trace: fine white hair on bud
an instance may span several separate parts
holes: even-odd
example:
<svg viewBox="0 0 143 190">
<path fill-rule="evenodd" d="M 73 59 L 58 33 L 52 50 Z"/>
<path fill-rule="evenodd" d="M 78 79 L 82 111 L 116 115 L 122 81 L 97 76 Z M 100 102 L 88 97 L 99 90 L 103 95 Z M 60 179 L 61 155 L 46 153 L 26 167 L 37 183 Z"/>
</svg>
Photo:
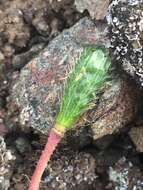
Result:
<svg viewBox="0 0 143 190">
<path fill-rule="evenodd" d="M 93 48 L 91 47 L 86 47 L 84 51 L 79 59 L 76 64 L 75 67 L 69 75 L 69 76 L 66 83 L 63 97 L 61 102 L 61 106 L 59 114 L 58 114 L 56 122 L 66 128 L 71 128 L 83 113 L 89 109 L 89 105 L 90 105 L 92 101 L 98 99 L 97 94 L 101 93 L 102 90 L 109 78 L 108 72 L 111 64 L 111 60 L 108 52 L 109 51 L 104 48 L 98 47 Z"/>
</svg>

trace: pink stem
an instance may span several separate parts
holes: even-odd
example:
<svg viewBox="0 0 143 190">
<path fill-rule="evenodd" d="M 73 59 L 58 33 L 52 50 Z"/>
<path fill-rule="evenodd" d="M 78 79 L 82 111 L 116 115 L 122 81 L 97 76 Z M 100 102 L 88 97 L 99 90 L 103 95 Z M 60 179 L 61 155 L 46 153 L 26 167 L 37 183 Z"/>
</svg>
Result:
<svg viewBox="0 0 143 190">
<path fill-rule="evenodd" d="M 51 132 L 50 132 L 48 140 L 40 158 L 37 165 L 31 180 L 31 182 L 29 186 L 28 190 L 38 190 L 42 175 L 47 165 L 47 163 L 50 159 L 50 158 L 59 142 L 61 141 L 62 137 L 54 131 L 52 129 Z"/>
</svg>

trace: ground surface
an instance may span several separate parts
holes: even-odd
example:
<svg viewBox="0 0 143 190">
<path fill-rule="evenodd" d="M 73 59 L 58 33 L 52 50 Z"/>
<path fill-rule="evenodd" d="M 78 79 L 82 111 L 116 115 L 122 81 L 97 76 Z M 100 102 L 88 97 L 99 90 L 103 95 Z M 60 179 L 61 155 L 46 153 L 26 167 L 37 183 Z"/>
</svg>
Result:
<svg viewBox="0 0 143 190">
<path fill-rule="evenodd" d="M 81 13 L 77 11 L 72 0 L 51 1 L 45 0 L 31 0 L 27 1 L 17 0 L 10 0 L 6 1 L 2 0 L 0 3 L 0 135 L 2 136 L 0 140 L 0 190 L 23 190 L 28 188 L 29 181 L 43 147 L 47 139 L 47 136 L 31 128 L 21 126 L 19 119 L 20 110 L 18 106 L 11 103 L 11 90 L 14 84 L 13 83 L 25 65 L 33 58 L 57 36 L 64 30 L 71 27 L 82 18 L 89 15 L 87 9 Z M 113 120 L 112 125 L 116 126 L 115 118 L 119 119 L 117 113 L 119 109 L 120 113 L 124 111 L 130 114 L 122 114 L 129 116 L 129 121 L 126 127 L 116 134 L 108 135 L 97 140 L 93 139 L 95 135 L 89 124 L 83 129 L 79 128 L 76 132 L 72 131 L 67 134 L 53 156 L 52 159 L 44 173 L 42 180 L 40 190 L 59 190 L 130 190 L 143 190 L 143 153 L 142 132 L 143 121 L 142 90 L 129 78 L 125 86 L 130 85 L 129 92 L 122 93 L 117 102 L 117 109 L 110 113 L 109 117 L 105 117 L 108 113 L 96 123 L 94 127 L 102 121 L 104 125 L 108 123 L 109 119 Z M 138 101 L 131 101 L 127 94 L 133 94 Z M 120 118 L 120 125 L 124 124 L 123 118 Z M 131 102 L 136 111 L 133 111 L 132 106 L 128 106 Z M 100 26 L 100 21 L 95 21 L 96 25 Z M 121 86 L 119 81 L 117 87 Z M 125 102 L 126 97 L 129 102 Z M 107 6 L 109 2 L 104 3 Z M 100 14 L 98 14 L 98 19 L 100 18 Z M 94 116 L 91 114 L 90 119 Z M 95 16 L 91 13 L 93 18 Z M 101 22 L 103 25 L 103 19 Z"/>
</svg>

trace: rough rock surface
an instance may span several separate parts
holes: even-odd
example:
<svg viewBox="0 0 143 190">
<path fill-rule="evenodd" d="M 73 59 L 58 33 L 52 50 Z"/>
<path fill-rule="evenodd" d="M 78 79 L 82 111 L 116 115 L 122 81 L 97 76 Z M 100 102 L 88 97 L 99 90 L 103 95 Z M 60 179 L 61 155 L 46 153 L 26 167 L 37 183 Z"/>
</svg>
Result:
<svg viewBox="0 0 143 190">
<path fill-rule="evenodd" d="M 112 185 L 113 189 L 118 190 L 136 190 L 134 189 L 142 190 L 143 188 L 143 175 L 140 169 L 136 166 L 130 161 L 129 161 L 124 157 L 122 157 L 115 165 L 115 166 L 109 168 L 109 178 L 112 183 Z"/>
<path fill-rule="evenodd" d="M 18 104 L 20 111 L 20 123 L 23 125 L 28 125 L 44 133 L 53 126 L 55 115 L 58 110 L 59 106 L 60 98 L 62 95 L 64 81 L 67 77 L 67 73 L 74 64 L 76 60 L 79 56 L 83 49 L 83 45 L 91 44 L 91 43 L 95 44 L 100 35 L 95 26 L 88 18 L 84 18 L 70 29 L 66 30 L 52 41 L 37 58 L 34 59 L 25 66 L 21 71 L 19 78 L 15 76 L 15 80 L 13 80 L 12 95 L 12 104 Z M 90 34 L 92 35 L 87 35 L 87 33 Z"/>
<path fill-rule="evenodd" d="M 82 11 L 88 10 L 89 13 L 92 18 L 96 18 L 96 20 L 100 20 L 104 19 L 105 15 L 106 15 L 109 3 L 109 0 L 87 0 L 89 1 L 85 0 L 75 0 L 75 4 L 77 9 L 79 12 L 84 12 Z"/>
<path fill-rule="evenodd" d="M 0 33 L 1 31 L 0 40 L 0 47 L 2 47 L 7 44 L 9 46 L 14 45 L 17 47 L 24 47 L 26 46 L 31 34 L 33 34 L 33 28 L 38 31 L 38 33 L 44 36 L 48 36 L 51 32 L 52 30 L 52 34 L 56 29 L 58 33 L 58 31 L 61 27 L 61 21 L 59 22 L 60 18 L 66 16 L 67 20 L 69 21 L 65 21 L 67 25 L 72 25 L 74 22 L 73 16 L 71 21 L 70 14 L 74 13 L 76 17 L 75 19 L 78 19 L 80 14 L 77 13 L 73 7 L 73 0 L 69 0 L 60 2 L 55 0 L 54 0 L 51 4 L 49 0 L 31 0 L 27 1 L 17 0 L 9 0 L 7 1 L 1 1 L 0 6 Z M 58 18 L 56 14 L 54 14 L 54 12 L 58 13 L 59 17 Z M 52 16 L 55 19 L 51 19 Z M 55 21 L 58 20 L 57 22 Z"/>
<path fill-rule="evenodd" d="M 14 69 L 21 69 L 23 67 L 33 58 L 44 48 L 44 44 L 43 43 L 33 46 L 32 47 L 30 50 L 20 54 L 14 56 L 12 60 L 12 65 Z"/>
<path fill-rule="evenodd" d="M 37 58 L 34 59 L 25 66 L 21 71 L 20 76 L 13 79 L 12 94 L 10 101 L 11 106 L 9 107 L 9 111 L 15 104 L 19 107 L 20 113 L 19 121 L 21 125 L 25 126 L 29 126 L 44 133 L 46 133 L 54 124 L 54 120 L 57 112 L 59 108 L 60 101 L 60 97 L 62 96 L 64 80 L 66 80 L 67 74 L 70 70 L 79 56 L 82 51 L 83 51 L 84 45 L 90 44 L 94 44 L 102 43 L 103 38 L 104 34 L 101 35 L 100 31 L 95 26 L 88 18 L 84 18 L 70 29 L 66 30 L 52 41 Z M 93 112 L 91 111 L 82 118 L 78 125 L 81 126 L 92 123 L 92 125 L 94 140 L 105 135 L 110 134 L 122 127 L 133 119 L 136 109 L 135 100 L 137 96 L 136 89 L 135 91 L 134 85 L 129 85 L 129 82 L 125 79 L 120 79 L 117 77 L 112 77 L 114 78 L 110 83 L 102 97 L 99 105 L 95 105 L 95 108 Z"/>
<path fill-rule="evenodd" d="M 91 127 L 93 132 L 93 136 L 94 140 L 106 135 L 116 133 L 114 132 L 119 132 L 121 128 L 125 127 L 126 125 L 135 119 L 135 117 L 137 109 L 137 99 L 136 99 L 138 96 L 137 89 L 133 83 L 133 82 L 127 80 L 119 79 L 115 81 L 111 81 L 113 82 L 111 87 L 105 91 L 103 95 L 100 100 L 99 105 L 96 110 L 97 111 L 93 111 L 88 119 L 89 121 L 92 117 L 92 122 Z"/>
<path fill-rule="evenodd" d="M 110 25 L 109 30 L 109 36 L 111 40 L 111 47 L 113 56 L 118 64 L 122 66 L 123 69 L 127 72 L 138 82 L 143 86 L 143 33 L 143 1 L 141 0 L 135 0 L 137 1 L 132 0 L 128 1 L 129 0 L 120 1 L 114 0 L 111 5 L 108 17 L 107 16 Z"/>
<path fill-rule="evenodd" d="M 130 130 L 129 134 L 131 139 L 135 145 L 137 150 L 137 151 L 142 152 L 143 152 L 143 127 L 142 126 L 140 127 L 135 127 Z"/>
<path fill-rule="evenodd" d="M 95 173 L 95 170 L 96 164 L 95 160 L 90 154 L 84 153 L 75 152 L 69 149 L 67 155 L 62 155 L 62 158 L 60 157 L 52 161 L 48 166 L 46 170 L 47 175 L 45 175 L 44 182 L 46 182 L 47 186 L 49 186 L 45 189 L 50 190 L 58 189 L 60 190 L 65 189 L 63 190 L 82 189 L 87 189 L 91 186 L 92 187 L 94 186 L 95 180 L 97 177 Z"/>
<path fill-rule="evenodd" d="M 64 0 L 60 1 L 55 0 L 51 2 L 51 0 L 28 0 L 24 1 L 22 0 L 9 0 L 5 1 L 1 0 L 0 3 L 0 80 L 5 80 L 5 75 L 9 73 L 13 69 L 13 65 L 12 60 L 15 54 L 17 55 L 23 53 L 28 53 L 24 55 L 27 60 L 30 58 L 28 50 L 34 45 L 41 43 L 45 44 L 60 33 L 63 29 L 68 28 L 85 15 L 86 13 L 80 14 L 76 9 L 74 5 L 74 0 Z M 20 65 L 23 66 L 23 64 Z"/>
<path fill-rule="evenodd" d="M 12 167 L 14 163 L 15 158 L 16 157 L 12 155 L 11 151 L 6 148 L 6 145 L 4 140 L 0 135 L 0 189 L 3 190 L 8 190 L 10 186 L 10 178 L 12 174 Z"/>
</svg>

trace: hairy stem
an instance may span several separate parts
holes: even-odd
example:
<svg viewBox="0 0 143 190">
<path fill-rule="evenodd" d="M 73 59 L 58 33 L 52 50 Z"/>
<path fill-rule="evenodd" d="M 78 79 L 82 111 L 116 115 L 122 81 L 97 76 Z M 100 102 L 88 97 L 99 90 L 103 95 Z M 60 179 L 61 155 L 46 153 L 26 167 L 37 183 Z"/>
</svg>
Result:
<svg viewBox="0 0 143 190">
<path fill-rule="evenodd" d="M 38 190 L 42 175 L 47 165 L 48 161 L 49 161 L 51 156 L 59 143 L 61 140 L 63 136 L 58 132 L 56 130 L 52 129 L 50 132 L 47 143 L 45 146 L 44 151 L 43 149 L 42 155 L 41 155 L 35 170 L 31 180 L 31 182 L 28 190 Z"/>
</svg>

